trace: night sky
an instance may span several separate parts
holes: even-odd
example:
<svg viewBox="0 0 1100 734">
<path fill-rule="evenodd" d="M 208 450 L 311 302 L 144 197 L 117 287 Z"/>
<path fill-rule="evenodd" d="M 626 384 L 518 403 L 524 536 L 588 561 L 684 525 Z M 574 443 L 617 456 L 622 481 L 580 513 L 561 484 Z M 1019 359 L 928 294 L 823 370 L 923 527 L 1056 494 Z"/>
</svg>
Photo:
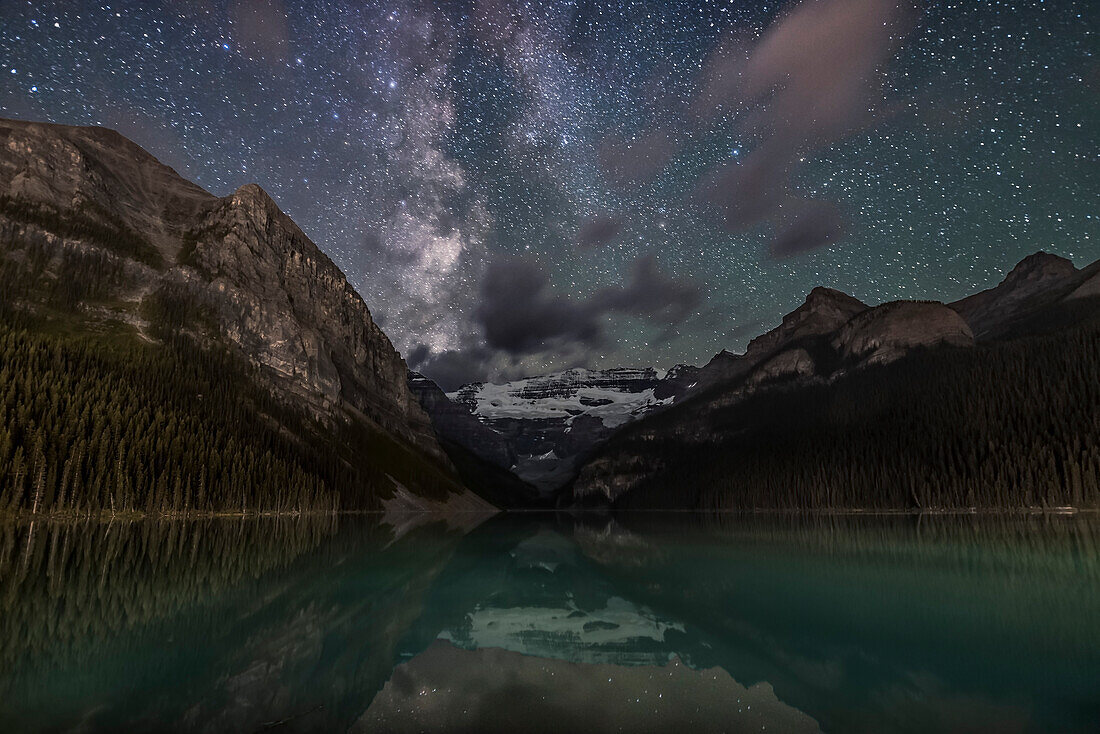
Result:
<svg viewBox="0 0 1100 734">
<path fill-rule="evenodd" d="M 216 195 L 256 181 L 345 272 L 408 361 L 450 388 L 467 379 L 512 377 L 579 365 L 595 367 L 702 363 L 722 347 L 736 351 L 799 304 L 814 285 L 833 286 L 871 303 L 901 298 L 955 299 L 996 283 L 1013 263 L 1040 248 L 1085 264 L 1100 257 L 1100 3 L 1090 0 L 928 2 L 915 9 L 886 0 L 822 0 L 818 2 L 327 2 L 4 2 L 0 2 L 0 116 L 114 127 Z"/>
</svg>

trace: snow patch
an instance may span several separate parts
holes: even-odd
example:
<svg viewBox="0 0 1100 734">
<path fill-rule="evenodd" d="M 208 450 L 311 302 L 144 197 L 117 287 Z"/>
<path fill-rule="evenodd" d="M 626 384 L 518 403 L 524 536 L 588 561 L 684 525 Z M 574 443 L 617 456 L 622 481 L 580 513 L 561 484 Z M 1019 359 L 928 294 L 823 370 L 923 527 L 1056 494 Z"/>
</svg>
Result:
<svg viewBox="0 0 1100 734">
<path fill-rule="evenodd" d="M 639 391 L 624 390 L 618 387 L 577 384 L 573 387 L 553 385 L 547 390 L 535 382 L 546 378 L 530 378 L 500 385 L 483 383 L 474 390 L 469 388 L 448 394 L 449 398 L 457 402 L 473 403 L 472 413 L 481 420 L 513 419 L 560 419 L 568 426 L 579 414 L 598 418 L 610 429 L 626 423 L 653 408 L 671 403 L 671 398 L 658 399 L 654 397 L 655 388 L 649 387 Z M 649 370 L 651 376 L 656 372 Z"/>
</svg>

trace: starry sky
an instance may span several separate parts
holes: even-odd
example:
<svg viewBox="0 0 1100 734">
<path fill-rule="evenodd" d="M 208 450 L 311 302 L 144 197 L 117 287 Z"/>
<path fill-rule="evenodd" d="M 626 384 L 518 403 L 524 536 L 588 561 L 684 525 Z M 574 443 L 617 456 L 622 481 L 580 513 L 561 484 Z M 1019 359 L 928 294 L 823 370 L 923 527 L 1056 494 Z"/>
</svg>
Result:
<svg viewBox="0 0 1100 734">
<path fill-rule="evenodd" d="M 4 2 L 0 3 L 0 116 L 114 127 L 216 195 L 256 181 L 343 270 L 408 362 L 450 389 L 469 379 L 505 379 L 562 368 L 699 364 L 724 347 L 736 351 L 795 307 L 815 285 L 833 286 L 871 303 L 901 298 L 955 299 L 996 283 L 1021 257 L 1041 249 L 1071 258 L 1080 266 L 1100 258 L 1100 6 L 1091 0 L 966 0 L 908 5 L 894 0 L 530 2 L 499 0 L 424 3 L 263 0 L 128 2 Z"/>
</svg>

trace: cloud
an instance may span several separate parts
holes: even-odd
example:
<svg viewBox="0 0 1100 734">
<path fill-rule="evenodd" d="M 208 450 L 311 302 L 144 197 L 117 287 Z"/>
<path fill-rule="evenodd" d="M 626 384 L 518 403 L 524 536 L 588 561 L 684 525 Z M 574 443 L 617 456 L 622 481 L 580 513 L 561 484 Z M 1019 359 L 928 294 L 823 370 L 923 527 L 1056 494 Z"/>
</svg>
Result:
<svg viewBox="0 0 1100 734">
<path fill-rule="evenodd" d="M 697 81 L 695 95 L 681 124 L 709 133 L 724 129 L 745 141 L 746 156 L 713 170 L 698 181 L 696 197 L 717 208 L 728 230 L 739 231 L 766 224 L 777 232 L 768 253 L 781 258 L 837 242 L 845 227 L 833 204 L 806 198 L 793 191 L 792 179 L 806 156 L 866 128 L 891 110 L 882 106 L 883 70 L 915 23 L 918 13 L 910 0 L 805 0 L 775 22 L 757 42 L 743 36 L 726 38 L 709 56 Z M 678 154 L 682 141 L 666 120 L 628 140 L 614 134 L 603 140 L 598 157 L 609 179 L 620 184 L 650 181 Z"/>
<path fill-rule="evenodd" d="M 881 98 L 881 71 L 915 21 L 914 7 L 895 0 L 817 0 L 802 3 L 766 33 L 749 57 L 743 71 L 741 93 L 747 100 L 765 100 L 764 118 L 776 137 L 795 144 L 818 145 L 840 139 L 868 122 L 876 100 Z"/>
<path fill-rule="evenodd" d="M 652 323 L 668 326 L 683 322 L 701 302 L 701 290 L 692 282 L 668 276 L 661 272 L 653 256 L 644 256 L 634 262 L 626 279 L 622 284 L 599 289 L 588 298 L 578 299 L 555 293 L 545 273 L 528 260 L 514 259 L 495 263 L 488 268 L 481 288 L 481 301 L 475 313 L 483 328 L 486 346 L 516 357 L 555 349 L 565 351 L 571 347 L 592 348 L 602 343 L 604 322 L 613 313 L 642 318 Z"/>
<path fill-rule="evenodd" d="M 771 246 L 771 256 L 779 258 L 791 256 L 832 244 L 841 238 L 845 229 L 845 223 L 837 205 L 831 202 L 820 200 L 803 200 L 790 202 L 794 212 L 789 222 L 779 228 Z"/>
<path fill-rule="evenodd" d="M 409 366 L 432 380 L 445 392 L 451 392 L 468 383 L 485 380 L 487 376 L 494 367 L 494 359 L 492 353 L 482 348 L 476 348 L 465 350 L 447 350 L 433 354 L 427 345 L 419 345 L 410 353 L 408 361 Z"/>
<path fill-rule="evenodd" d="M 695 310 L 701 301 L 701 291 L 695 283 L 667 276 L 660 271 L 654 256 L 649 255 L 638 258 L 633 264 L 628 278 L 624 285 L 602 289 L 590 299 L 589 306 L 597 311 L 620 312 L 669 325 L 682 322 Z"/>
<path fill-rule="evenodd" d="M 556 341 L 596 344 L 602 333 L 595 314 L 585 303 L 554 293 L 545 274 L 529 261 L 518 258 L 494 263 L 487 269 L 482 285 L 480 302 L 475 313 L 483 328 L 488 347 L 517 355 L 546 350 Z"/>
<path fill-rule="evenodd" d="M 407 354 L 405 358 L 407 365 L 412 369 L 417 369 L 431 356 L 431 349 L 428 345 L 422 344 L 415 344 Z"/>
<path fill-rule="evenodd" d="M 882 70 L 915 22 L 916 12 L 909 3 L 890 0 L 812 0 L 802 3 L 770 28 L 761 40 L 746 51 L 740 43 L 723 47 L 713 56 L 704 75 L 703 114 L 733 111 L 740 115 L 741 134 L 757 136 L 759 143 L 743 162 L 730 165 L 709 180 L 708 199 L 722 210 L 726 226 L 734 231 L 769 221 L 778 231 L 770 251 L 773 256 L 788 256 L 836 242 L 844 227 L 835 205 L 802 198 L 792 192 L 791 177 L 805 155 L 835 142 L 872 123 L 881 97 Z"/>
<path fill-rule="evenodd" d="M 614 240 L 622 229 L 623 222 L 619 217 L 608 215 L 598 215 L 582 221 L 577 237 L 577 243 L 579 247 L 587 249 L 600 247 Z"/>
<path fill-rule="evenodd" d="M 700 186 L 703 200 L 719 209 L 725 225 L 732 232 L 751 228 L 770 220 L 784 201 L 790 198 L 789 181 L 790 162 L 783 156 L 760 150 L 747 158 L 744 163 L 733 162 L 724 165 L 704 178 Z"/>
</svg>

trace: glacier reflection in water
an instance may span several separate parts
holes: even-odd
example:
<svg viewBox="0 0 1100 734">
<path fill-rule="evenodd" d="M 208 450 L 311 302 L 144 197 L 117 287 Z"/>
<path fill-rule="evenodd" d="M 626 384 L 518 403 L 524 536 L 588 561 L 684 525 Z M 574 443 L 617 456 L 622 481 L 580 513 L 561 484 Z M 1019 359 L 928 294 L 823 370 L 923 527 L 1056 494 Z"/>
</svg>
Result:
<svg viewBox="0 0 1100 734">
<path fill-rule="evenodd" d="M 1100 714 L 1100 521 L 1083 516 L 867 517 L 621 515 L 614 518 L 524 515 L 437 521 L 423 515 L 394 525 L 363 517 L 0 525 L 0 731 L 667 731 L 1097 731 Z"/>
</svg>

